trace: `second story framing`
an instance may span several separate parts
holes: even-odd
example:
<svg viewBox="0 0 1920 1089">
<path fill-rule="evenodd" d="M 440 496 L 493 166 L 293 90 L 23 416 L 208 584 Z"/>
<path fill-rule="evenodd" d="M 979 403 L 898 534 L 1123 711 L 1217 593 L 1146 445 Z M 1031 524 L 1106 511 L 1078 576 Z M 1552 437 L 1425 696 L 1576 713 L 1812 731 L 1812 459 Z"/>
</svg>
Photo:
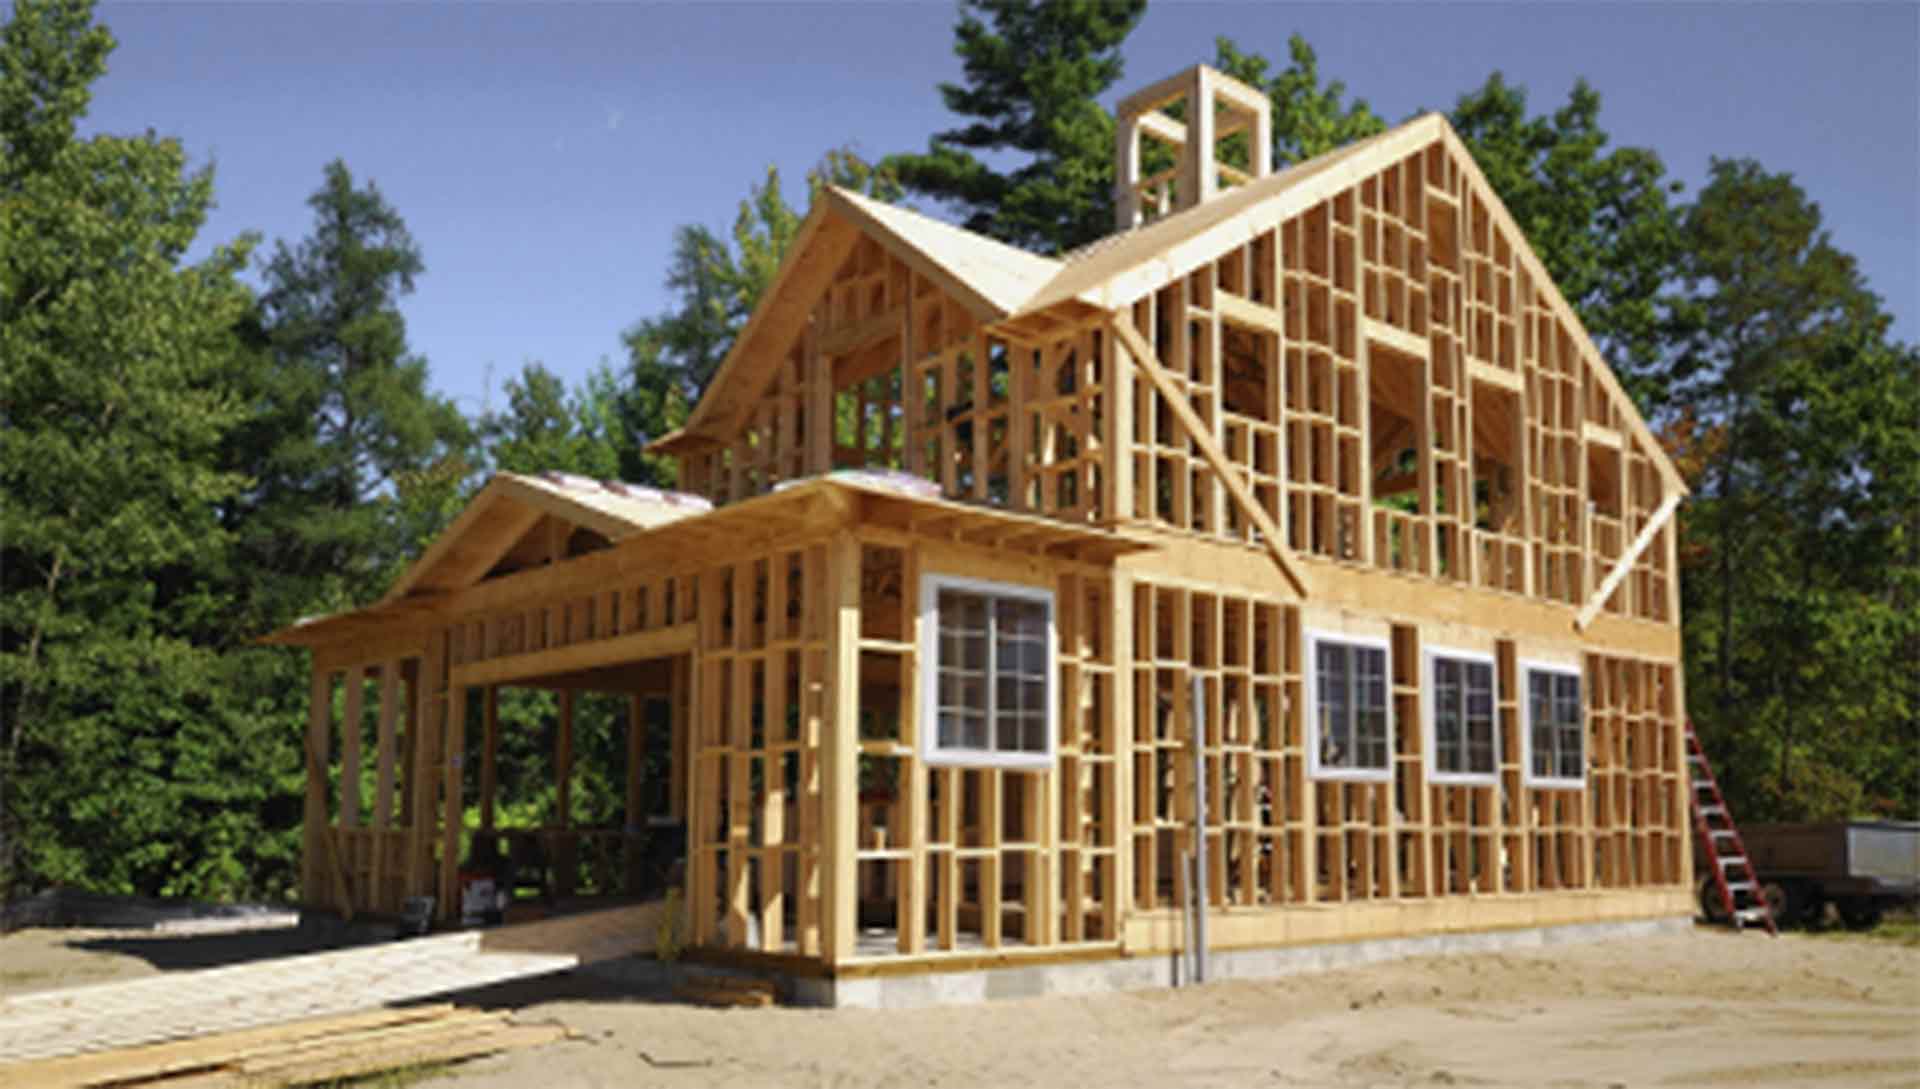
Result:
<svg viewBox="0 0 1920 1089">
<path fill-rule="evenodd" d="M 685 427 L 656 445 L 679 460 L 681 487 L 725 505 L 799 478 L 842 469 L 890 469 L 937 482 L 947 497 L 1074 522 L 1245 542 L 1265 548 L 1300 595 L 1322 564 L 1365 568 L 1567 605 L 1582 626 L 1600 612 L 1672 625 L 1677 613 L 1671 513 L 1685 491 L 1679 476 L 1465 147 L 1441 116 L 1430 115 L 1276 174 L 1204 160 L 1162 107 L 1232 81 L 1210 72 L 1211 83 L 1170 81 L 1122 105 L 1122 139 L 1159 138 L 1193 161 L 1151 180 L 1162 189 L 1122 204 L 1132 226 L 1060 259 L 1039 257 L 924 216 L 836 189 L 820 196 L 779 275 Z M 1212 169 L 1217 183 L 1183 206 L 1167 188 Z M 1235 111 L 1257 113 L 1258 100 L 1236 91 Z M 1220 141 L 1248 124 L 1215 126 L 1207 140 Z"/>
</svg>

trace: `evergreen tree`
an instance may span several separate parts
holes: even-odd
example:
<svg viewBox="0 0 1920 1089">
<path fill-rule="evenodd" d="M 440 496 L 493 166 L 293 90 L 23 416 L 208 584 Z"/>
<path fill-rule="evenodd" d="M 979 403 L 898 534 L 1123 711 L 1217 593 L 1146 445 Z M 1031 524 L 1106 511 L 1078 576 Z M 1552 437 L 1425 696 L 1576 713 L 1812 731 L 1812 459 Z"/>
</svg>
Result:
<svg viewBox="0 0 1920 1089">
<path fill-rule="evenodd" d="M 604 368 L 591 373 L 582 390 L 570 394 L 563 380 L 539 363 L 530 363 L 506 387 L 507 408 L 502 412 L 486 414 L 477 427 L 486 448 L 488 463 L 500 470 L 525 473 L 563 471 L 600 479 L 618 478 L 620 469 L 614 435 L 618 425 L 611 403 L 610 377 Z"/>
<path fill-rule="evenodd" d="M 1772 174 L 1749 161 L 1715 161 L 1708 184 L 1681 217 L 1678 296 L 1669 310 L 1671 389 L 1683 422 L 1696 494 L 1683 519 L 1683 601 L 1690 704 L 1742 810 L 1756 817 L 1829 820 L 1876 808 L 1909 816 L 1920 810 L 1920 755 L 1916 755 L 1916 714 L 1920 712 L 1920 620 L 1913 607 L 1920 576 L 1912 537 L 1920 498 L 1920 387 L 1913 348 L 1886 342 L 1887 320 L 1850 257 L 1831 245 L 1818 209 L 1788 175 Z"/>
<path fill-rule="evenodd" d="M 183 262 L 212 202 L 212 172 L 190 170 L 179 143 L 153 136 L 79 138 L 76 129 L 115 42 L 84 2 L 20 0 L 0 30 L 0 675 L 0 900 L 13 884 L 54 881 L 113 891 L 218 893 L 253 887 L 247 871 L 264 845 L 244 800 L 257 797 L 250 755 L 235 744 L 235 714 L 218 649 L 230 617 L 222 578 L 228 536 L 216 514 L 242 481 L 218 468 L 217 452 L 246 408 L 222 388 L 240 348 L 234 331 L 251 300 L 238 280 L 249 244 L 220 247 L 199 265 Z"/>
<path fill-rule="evenodd" d="M 1276 171 L 1384 131 L 1386 125 L 1362 98 L 1346 102 L 1346 85 L 1338 80 L 1322 84 L 1315 50 L 1300 34 L 1288 38 L 1289 66 L 1269 76 L 1272 62 L 1260 54 L 1244 53 L 1227 37 L 1216 38 L 1215 68 L 1269 94 L 1273 131 L 1272 162 Z"/>
<path fill-rule="evenodd" d="M 943 103 L 967 123 L 934 136 L 925 154 L 894 154 L 882 162 L 910 190 L 954 207 L 966 228 L 1037 252 L 1060 253 L 1112 232 L 1113 119 L 1095 100 L 1123 75 L 1120 46 L 1144 14 L 1146 0 L 965 0 L 955 32 L 955 52 L 963 62 L 965 84 L 941 83 Z M 978 153 L 1021 155 L 1025 160 L 1007 172 L 998 170 Z"/>
<path fill-rule="evenodd" d="M 314 212 L 313 234 L 294 246 L 281 242 L 265 268 L 261 320 L 264 361 L 255 396 L 261 408 L 237 455 L 256 483 L 236 516 L 251 563 L 272 579 L 261 614 L 268 623 L 283 623 L 300 610 L 329 609 L 367 602 L 377 594 L 432 525 L 409 524 L 409 516 L 434 511 L 440 503 L 396 493 L 403 486 L 440 496 L 448 479 L 464 478 L 470 434 L 465 421 L 449 401 L 427 389 L 428 363 L 409 352 L 399 304 L 423 269 L 422 258 L 400 216 L 371 183 L 357 188 L 348 167 L 336 160 L 325 167 L 323 184 L 307 201 Z"/>
</svg>

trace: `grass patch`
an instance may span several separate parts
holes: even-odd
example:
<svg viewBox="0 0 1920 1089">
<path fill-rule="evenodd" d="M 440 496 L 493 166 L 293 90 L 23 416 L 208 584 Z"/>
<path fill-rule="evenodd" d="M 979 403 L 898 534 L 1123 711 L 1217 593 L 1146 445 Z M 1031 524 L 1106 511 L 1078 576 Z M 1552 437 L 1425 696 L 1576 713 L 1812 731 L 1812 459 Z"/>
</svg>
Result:
<svg viewBox="0 0 1920 1089">
<path fill-rule="evenodd" d="M 1908 948 L 1920 948 L 1920 917 L 1909 911 L 1886 915 L 1879 924 L 1868 930 L 1852 930 L 1837 926 L 1823 927 L 1810 931 L 1818 937 L 1884 942 Z"/>
</svg>

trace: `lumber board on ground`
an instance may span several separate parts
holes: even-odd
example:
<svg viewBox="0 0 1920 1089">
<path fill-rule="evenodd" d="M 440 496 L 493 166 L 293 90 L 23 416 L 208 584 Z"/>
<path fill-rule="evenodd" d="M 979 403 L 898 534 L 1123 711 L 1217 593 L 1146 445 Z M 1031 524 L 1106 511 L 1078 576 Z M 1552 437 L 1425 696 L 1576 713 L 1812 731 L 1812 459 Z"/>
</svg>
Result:
<svg viewBox="0 0 1920 1089">
<path fill-rule="evenodd" d="M 261 1029 L 214 1034 L 181 1041 L 0 1066 L 0 1084 L 30 1085 L 47 1089 L 92 1089 L 107 1086 L 153 1086 L 168 1089 L 210 1089 L 231 1086 L 263 1087 L 297 1085 L 479 1055 L 516 1047 L 541 1045 L 567 1035 L 562 1025 L 515 1025 L 504 1015 L 441 1004 L 314 1019 Z"/>
<path fill-rule="evenodd" d="M 575 968 L 581 964 L 650 950 L 660 904 L 651 903 L 558 917 L 528 924 L 422 938 L 0 999 L 0 1064 L 193 1038 L 210 1033 L 280 1025 L 301 1019 L 341 1014 Z"/>
</svg>

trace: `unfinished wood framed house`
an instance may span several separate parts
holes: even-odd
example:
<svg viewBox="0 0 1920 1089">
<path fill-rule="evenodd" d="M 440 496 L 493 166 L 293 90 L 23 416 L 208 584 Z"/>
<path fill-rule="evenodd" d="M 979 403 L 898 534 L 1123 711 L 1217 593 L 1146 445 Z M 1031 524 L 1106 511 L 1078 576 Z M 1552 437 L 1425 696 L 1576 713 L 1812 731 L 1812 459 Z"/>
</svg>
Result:
<svg viewBox="0 0 1920 1089">
<path fill-rule="evenodd" d="M 618 828 L 542 830 L 557 851 L 627 850 L 664 828 L 683 861 L 687 955 L 785 975 L 825 1002 L 899 1002 L 1169 981 L 1202 909 L 1216 974 L 1273 972 L 1334 947 L 1673 926 L 1692 914 L 1673 513 L 1682 482 L 1455 133 L 1435 114 L 1278 173 L 1270 170 L 1267 98 L 1203 66 L 1142 91 L 1120 105 L 1116 233 L 1054 260 L 837 189 L 818 199 L 774 284 L 684 428 L 655 445 L 680 465 L 675 495 L 569 478 L 498 477 L 382 603 L 277 635 L 315 650 L 306 898 L 377 913 L 424 892 L 450 906 L 459 862 L 494 826 L 494 692 L 512 684 L 611 693 L 633 702 L 630 750 L 666 745 L 670 782 L 650 785 L 629 761 L 632 807 Z M 327 767 L 378 761 L 378 799 L 338 798 Z M 1240 133 L 1251 160 L 1230 167 L 1219 149 Z"/>
</svg>

